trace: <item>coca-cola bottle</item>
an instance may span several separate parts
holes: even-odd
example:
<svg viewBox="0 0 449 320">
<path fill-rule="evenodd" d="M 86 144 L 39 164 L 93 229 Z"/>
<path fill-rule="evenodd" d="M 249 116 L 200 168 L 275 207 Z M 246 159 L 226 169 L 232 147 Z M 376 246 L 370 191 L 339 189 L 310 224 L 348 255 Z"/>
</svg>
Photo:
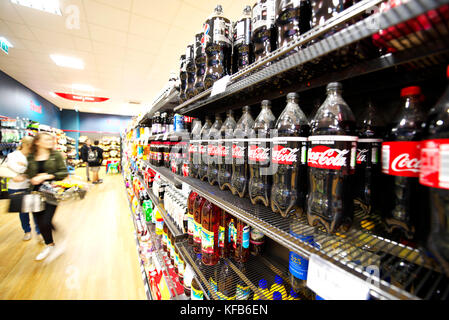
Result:
<svg viewBox="0 0 449 320">
<path fill-rule="evenodd" d="M 282 47 L 286 45 L 298 36 L 303 34 L 311 29 L 311 22 L 312 12 L 310 0 L 280 0 L 278 3 L 276 22 L 278 37 L 278 47 Z M 296 51 L 291 49 L 291 53 Z"/>
<path fill-rule="evenodd" d="M 187 81 L 186 96 L 186 100 L 193 98 L 195 95 L 195 68 L 194 51 L 193 45 L 189 44 L 187 47 L 186 52 L 186 69 Z"/>
<path fill-rule="evenodd" d="M 327 97 L 315 116 L 309 139 L 308 163 L 309 169 L 309 191 L 307 203 L 307 216 L 309 224 L 313 226 L 322 225 L 328 233 L 344 232 L 350 228 L 354 211 L 354 197 L 353 184 L 355 171 L 357 142 L 355 118 L 351 110 L 341 96 L 342 90 L 342 84 L 334 82 L 327 85 Z"/>
<path fill-rule="evenodd" d="M 179 75 L 180 81 L 180 86 L 179 99 L 180 103 L 183 103 L 186 99 L 187 78 L 186 63 L 186 55 L 181 55 L 180 62 L 180 77 Z"/>
<path fill-rule="evenodd" d="M 209 184 L 213 185 L 218 182 L 218 163 L 217 159 L 218 141 L 220 138 L 220 130 L 223 124 L 221 118 L 218 113 L 215 118 L 215 121 L 209 131 L 208 138 L 208 145 L 207 152 L 208 156 L 207 163 L 208 163 L 207 176 Z"/>
<path fill-rule="evenodd" d="M 259 0 L 254 5 L 252 11 L 252 40 L 254 48 L 254 54 L 255 62 L 260 60 L 276 49 L 277 33 L 275 25 L 276 13 L 276 7 L 275 0 Z"/>
<path fill-rule="evenodd" d="M 204 32 L 200 32 L 195 35 L 194 56 L 195 73 L 194 96 L 204 91 L 204 77 L 206 69 L 206 56 L 205 47 L 206 43 L 205 34 Z M 205 30 L 207 28 L 203 26 Z M 206 31 L 209 32 L 209 30 Z"/>
<path fill-rule="evenodd" d="M 253 46 L 251 40 L 251 30 L 252 32 L 251 23 L 251 6 L 246 6 L 243 11 L 241 19 L 234 24 L 233 33 L 233 57 L 232 61 L 233 65 L 233 69 L 232 72 L 235 73 L 252 63 L 254 59 Z"/>
<path fill-rule="evenodd" d="M 446 274 L 449 276 L 449 182 L 448 173 L 449 164 L 448 160 L 449 140 L 449 87 L 428 116 L 426 126 L 426 130 L 422 141 L 421 156 L 420 184 L 427 188 L 429 199 L 429 207 L 431 216 L 430 235 L 428 241 L 428 246 L 430 250 L 442 266 Z M 449 80 L 449 66 L 447 69 L 447 76 Z"/>
<path fill-rule="evenodd" d="M 232 42 L 231 25 L 231 21 L 223 16 L 223 10 L 221 4 L 216 6 L 213 16 L 206 21 L 204 35 L 205 35 L 207 63 L 204 81 L 205 90 L 213 86 L 214 82 L 226 75 L 230 75 L 231 73 Z"/>
<path fill-rule="evenodd" d="M 224 259 L 228 257 L 229 255 L 229 224 L 231 220 L 231 218 L 230 214 L 223 210 L 222 211 L 220 217 L 219 233 L 218 237 L 219 257 Z"/>
<path fill-rule="evenodd" d="M 201 249 L 202 229 L 202 210 L 204 205 L 206 201 L 207 200 L 199 195 L 197 195 L 194 202 L 194 219 L 193 240 L 193 251 L 196 253 L 201 253 Z"/>
<path fill-rule="evenodd" d="M 250 226 L 238 218 L 237 221 L 234 237 L 234 260 L 237 262 L 247 262 L 249 258 L 250 252 Z"/>
<path fill-rule="evenodd" d="M 221 209 L 217 206 L 210 202 L 211 201 L 206 200 L 202 208 L 201 215 L 202 226 L 201 239 L 202 261 L 205 265 L 209 265 L 211 266 L 217 264 L 219 259 L 218 240 L 218 233 L 220 221 L 220 217 Z"/>
<path fill-rule="evenodd" d="M 205 123 L 202 128 L 200 134 L 201 138 L 201 142 L 199 146 L 200 158 L 200 165 L 198 169 L 198 178 L 204 181 L 207 179 L 208 161 L 208 155 L 207 150 L 208 152 L 209 131 L 212 126 L 212 122 L 210 120 L 208 116 L 206 116 L 205 119 Z"/>
<path fill-rule="evenodd" d="M 250 199 L 253 205 L 260 202 L 268 207 L 270 204 L 270 194 L 272 182 L 271 161 L 270 153 L 271 149 L 270 131 L 275 127 L 275 118 L 271 110 L 271 102 L 265 99 L 262 103 L 262 110 L 256 119 L 254 126 L 250 134 L 251 137 L 248 146 L 248 157 L 250 169 L 250 178 L 248 187 Z"/>
<path fill-rule="evenodd" d="M 382 139 L 384 132 L 383 122 L 380 118 L 379 114 L 370 100 L 367 107 L 358 124 L 358 136 L 356 168 L 356 196 L 355 201 L 356 209 L 362 210 L 365 213 L 371 213 L 376 211 L 381 201 L 380 195 L 381 183 L 381 169 L 380 154 Z"/>
<path fill-rule="evenodd" d="M 191 134 L 191 139 L 189 145 L 189 176 L 194 178 L 198 178 L 198 172 L 201 161 L 201 157 L 199 149 L 201 142 L 201 131 L 202 127 L 201 122 L 198 118 L 194 120 L 193 128 Z"/>
<path fill-rule="evenodd" d="M 383 180 L 382 187 L 383 192 L 382 201 L 387 229 L 393 240 L 409 243 L 424 242 L 427 231 L 426 221 L 428 217 L 428 213 L 423 205 L 425 188 L 419 184 L 420 158 L 420 141 L 423 136 L 424 115 L 420 106 L 421 88 L 416 86 L 401 89 L 401 94 L 403 106 L 399 109 L 399 113 L 389 127 L 383 143 L 381 152 Z"/>
<path fill-rule="evenodd" d="M 254 121 L 249 111 L 250 109 L 248 105 L 243 108 L 243 114 L 239 120 L 234 131 L 234 137 L 232 149 L 232 166 L 231 189 L 232 193 L 242 198 L 246 196 L 248 188 L 249 179 L 250 173 L 249 174 L 248 151 L 248 140 L 254 125 Z"/>
<path fill-rule="evenodd" d="M 221 190 L 225 190 L 226 188 L 231 189 L 232 163 L 232 147 L 233 141 L 232 141 L 234 130 L 236 126 L 236 122 L 233 116 L 233 111 L 229 110 L 227 113 L 227 118 L 223 124 L 220 130 L 220 139 L 218 143 L 218 153 L 217 157 L 218 165 L 218 184 Z"/>
<path fill-rule="evenodd" d="M 275 135 L 273 141 L 272 160 L 274 173 L 273 178 L 273 184 L 271 192 L 271 207 L 274 213 L 279 213 L 284 217 L 294 214 L 300 217 L 305 213 L 306 197 L 308 191 L 307 164 L 307 142 L 310 129 L 309 124 L 305 115 L 298 105 L 298 93 L 289 93 L 287 96 L 287 105 L 277 121 Z"/>
</svg>

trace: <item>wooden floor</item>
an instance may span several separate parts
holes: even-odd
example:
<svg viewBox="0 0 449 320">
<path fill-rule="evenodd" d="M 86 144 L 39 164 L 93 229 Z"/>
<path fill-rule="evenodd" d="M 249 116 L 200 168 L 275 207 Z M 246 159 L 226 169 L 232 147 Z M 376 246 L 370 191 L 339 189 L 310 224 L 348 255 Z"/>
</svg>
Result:
<svg viewBox="0 0 449 320">
<path fill-rule="evenodd" d="M 60 205 L 53 220 L 57 230 L 54 235 L 56 245 L 66 243 L 66 251 L 52 262 L 38 262 L 34 260 L 36 256 L 45 246 L 38 244 L 34 229 L 34 222 L 31 222 L 33 229 L 33 239 L 26 242 L 22 241 L 23 234 L 18 214 L 0 214 L 0 296 L 1 300 L 80 299 L 146 299 L 144 286 L 140 270 L 132 220 L 124 186 L 122 175 L 107 175 L 100 173 L 104 180 L 103 184 L 93 186 L 84 199 Z M 79 169 L 76 174 L 84 178 L 85 170 Z"/>
</svg>

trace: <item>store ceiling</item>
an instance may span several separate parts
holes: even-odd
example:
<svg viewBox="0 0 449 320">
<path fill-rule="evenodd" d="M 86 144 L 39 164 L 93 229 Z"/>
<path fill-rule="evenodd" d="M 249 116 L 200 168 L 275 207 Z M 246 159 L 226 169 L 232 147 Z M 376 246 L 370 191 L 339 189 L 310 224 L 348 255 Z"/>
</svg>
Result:
<svg viewBox="0 0 449 320">
<path fill-rule="evenodd" d="M 171 71 L 179 72 L 179 56 L 185 52 L 185 46 L 193 41 L 194 34 L 202 29 L 202 24 L 213 11 L 216 4 L 222 4 L 225 16 L 234 21 L 239 18 L 245 5 L 252 5 L 256 0 L 162 0 L 60 0 L 62 16 L 56 15 L 14 4 L 9 0 L 0 0 L 0 37 L 6 37 L 13 46 L 9 51 L 9 56 L 0 51 L 0 69 L 29 88 L 63 109 L 77 109 L 81 112 L 87 112 L 129 115 L 135 115 L 149 107 L 158 94 L 167 83 Z M 110 101 L 99 103 L 82 103 L 70 101 L 49 95 L 53 91 L 108 97 Z M 72 69 L 57 66 L 50 57 L 52 53 L 82 59 L 85 65 L 83 70 Z M 85 90 L 73 89 L 73 84 L 82 84 L 92 86 L 94 90 Z M 79 25 L 74 14 L 79 9 Z M 131 101 L 140 102 L 140 105 L 127 103 Z"/>
</svg>

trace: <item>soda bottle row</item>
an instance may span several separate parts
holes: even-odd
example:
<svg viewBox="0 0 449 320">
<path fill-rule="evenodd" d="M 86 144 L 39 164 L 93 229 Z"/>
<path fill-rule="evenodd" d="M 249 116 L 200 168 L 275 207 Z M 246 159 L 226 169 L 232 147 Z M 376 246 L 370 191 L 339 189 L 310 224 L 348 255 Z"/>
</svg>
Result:
<svg viewBox="0 0 449 320">
<path fill-rule="evenodd" d="M 212 15 L 204 22 L 202 30 L 194 36 L 194 42 L 186 46 L 186 53 L 181 55 L 179 76 L 181 84 L 179 98 L 181 104 L 190 99 L 212 86 L 214 82 L 225 76 L 236 73 L 253 63 L 261 60 L 275 50 L 284 47 L 313 28 L 321 26 L 336 15 L 361 0 L 348 0 L 340 1 L 322 0 L 318 1 L 310 0 L 259 0 L 252 6 L 245 6 L 241 18 L 233 23 L 225 17 L 221 5 L 217 5 Z M 362 58 L 377 50 L 368 41 L 363 48 L 357 45 L 353 45 L 352 49 L 334 53 L 332 64 L 337 65 L 349 59 L 345 56 L 352 55 Z M 323 39 L 356 21 L 354 20 L 335 27 L 328 33 L 313 40 L 310 44 L 314 43 L 318 40 Z M 301 49 L 297 47 L 288 52 L 284 57 Z"/>
<path fill-rule="evenodd" d="M 155 112 L 149 123 L 146 127 L 149 128 L 148 132 L 148 136 L 153 135 L 173 133 L 189 132 L 191 131 L 193 118 L 188 116 L 184 116 L 176 113 L 168 112 Z"/>
<path fill-rule="evenodd" d="M 193 191 L 189 195 L 187 202 L 187 225 L 188 243 L 192 248 L 195 253 L 203 255 L 202 260 L 205 265 L 214 265 L 218 263 L 219 258 L 233 257 L 236 262 L 247 262 L 250 254 L 258 255 L 263 252 L 265 237 L 260 231 L 254 228 L 253 229 L 241 220 L 236 218 Z"/>
<path fill-rule="evenodd" d="M 355 209 L 374 214 L 380 214 L 383 219 L 386 231 L 392 239 L 413 245 L 425 244 L 430 230 L 432 234 L 432 246 L 436 256 L 447 255 L 445 247 L 449 242 L 447 238 L 447 209 L 445 205 L 446 174 L 445 147 L 447 94 L 426 118 L 420 104 L 422 93 L 419 87 L 407 87 L 401 90 L 402 103 L 398 107 L 397 115 L 387 126 L 380 120 L 374 106 L 368 101 L 362 118 L 357 124 L 354 115 L 342 96 L 342 84 L 332 82 L 326 87 L 327 97 L 310 122 L 298 105 L 298 95 L 294 93 L 287 94 L 287 104 L 277 121 L 270 109 L 271 102 L 265 99 L 261 105 L 262 109 L 255 121 L 251 116 L 248 107 L 244 107 L 242 116 L 237 124 L 230 110 L 224 123 L 218 114 L 213 124 L 207 117 L 202 129 L 198 124 L 192 133 L 189 148 L 190 176 L 218 185 L 222 190 L 229 189 L 233 194 L 250 199 L 253 204 L 261 203 L 283 216 L 296 215 L 300 217 L 306 216 L 310 225 L 321 225 L 328 233 L 344 232 L 351 226 Z"/>
</svg>

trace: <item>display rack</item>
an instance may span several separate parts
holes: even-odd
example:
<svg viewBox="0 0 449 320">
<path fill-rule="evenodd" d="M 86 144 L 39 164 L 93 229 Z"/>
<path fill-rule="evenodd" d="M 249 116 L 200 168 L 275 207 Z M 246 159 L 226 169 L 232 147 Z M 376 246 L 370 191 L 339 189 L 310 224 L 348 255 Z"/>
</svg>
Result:
<svg viewBox="0 0 449 320">
<path fill-rule="evenodd" d="M 142 118 L 137 121 L 139 125 L 143 124 L 149 120 L 153 114 L 157 112 L 161 112 L 174 109 L 174 107 L 178 105 L 179 99 L 178 97 L 179 93 L 174 86 L 166 91 L 163 92 L 156 100 L 153 105 L 148 112 L 143 115 Z"/>
<path fill-rule="evenodd" d="M 246 272 L 243 273 L 232 258 L 221 259 L 217 265 L 213 266 L 204 266 L 201 270 L 195 262 L 196 255 L 186 241 L 176 243 L 178 250 L 186 261 L 193 267 L 196 277 L 199 281 L 203 291 L 208 300 L 223 300 L 223 297 L 212 287 L 210 279 L 213 278 L 216 269 L 222 267 L 224 262 L 228 263 L 232 271 L 230 272 L 231 279 L 226 279 L 226 286 L 231 287 L 236 287 L 239 282 L 247 286 L 252 294 L 259 296 L 263 300 L 272 300 L 269 294 L 264 294 L 258 287 L 258 280 L 265 279 L 268 284 L 273 284 L 276 275 L 280 276 L 283 280 L 288 293 L 291 287 L 288 271 L 283 265 L 272 257 L 264 256 L 250 256 L 248 260 L 245 264 Z"/>
<path fill-rule="evenodd" d="M 306 258 L 316 255 L 330 262 L 339 268 L 355 276 L 369 286 L 371 296 L 381 299 L 447 299 L 449 292 L 449 279 L 443 275 L 443 270 L 421 249 L 411 248 L 377 235 L 361 226 L 367 224 L 374 226 L 379 225 L 381 219 L 376 216 L 369 216 L 361 212 L 357 213 L 351 230 L 344 234 L 334 235 L 329 235 L 317 228 L 309 226 L 305 217 L 301 218 L 294 217 L 284 218 L 261 205 L 253 205 L 248 198 L 240 198 L 207 183 L 193 178 L 176 176 L 176 179 L 189 185 L 192 190 L 246 223 L 258 229 L 267 236 L 291 250 Z M 293 236 L 292 232 L 298 235 L 313 235 L 315 242 L 319 244 L 320 249 Z M 365 268 L 370 265 L 375 265 L 380 268 L 381 274 L 377 277 L 368 273 Z M 392 284 L 386 281 L 390 278 L 399 279 L 406 278 L 407 280 L 402 286 Z M 410 270 L 406 274 L 401 265 L 406 265 Z M 439 288 L 439 293 L 432 289 Z"/>
<path fill-rule="evenodd" d="M 164 167 L 157 167 L 148 162 L 145 163 L 152 169 L 152 170 L 161 175 L 161 177 L 173 185 L 177 186 L 181 186 L 182 182 L 177 179 L 178 176 L 174 173 L 172 172 L 168 169 Z"/>
<path fill-rule="evenodd" d="M 174 111 L 183 114 L 188 114 L 209 109 L 210 104 L 214 103 L 214 112 L 220 107 L 228 108 L 234 104 L 241 106 L 246 104 L 259 102 L 260 98 L 254 96 L 255 90 L 268 90 L 264 95 L 265 99 L 272 99 L 285 95 L 286 90 L 295 91 L 301 91 L 326 84 L 330 81 L 338 81 L 376 71 L 440 53 L 449 51 L 448 27 L 443 23 L 446 34 L 440 32 L 433 29 L 418 36 L 419 44 L 411 39 L 414 34 L 403 35 L 405 39 L 399 40 L 407 49 L 402 51 L 366 61 L 362 61 L 355 59 L 349 64 L 354 66 L 346 70 L 328 70 L 324 56 L 362 40 L 382 30 L 406 21 L 448 3 L 448 0 L 413 0 L 391 9 L 386 12 L 378 12 L 327 37 L 323 40 L 319 40 L 321 36 L 346 23 L 376 8 L 384 0 L 366 0 L 358 3 L 317 27 L 305 33 L 286 46 L 272 52 L 258 62 L 252 64 L 231 76 L 230 81 L 224 92 L 211 97 L 212 88 L 206 90 L 176 107 Z M 318 69 L 328 71 L 319 76 L 309 72 L 307 79 L 299 79 L 299 68 L 320 58 Z M 292 54 L 294 48 L 308 46 Z M 287 58 L 279 59 L 290 53 Z M 312 41 L 316 42 L 309 45 Z"/>
</svg>

